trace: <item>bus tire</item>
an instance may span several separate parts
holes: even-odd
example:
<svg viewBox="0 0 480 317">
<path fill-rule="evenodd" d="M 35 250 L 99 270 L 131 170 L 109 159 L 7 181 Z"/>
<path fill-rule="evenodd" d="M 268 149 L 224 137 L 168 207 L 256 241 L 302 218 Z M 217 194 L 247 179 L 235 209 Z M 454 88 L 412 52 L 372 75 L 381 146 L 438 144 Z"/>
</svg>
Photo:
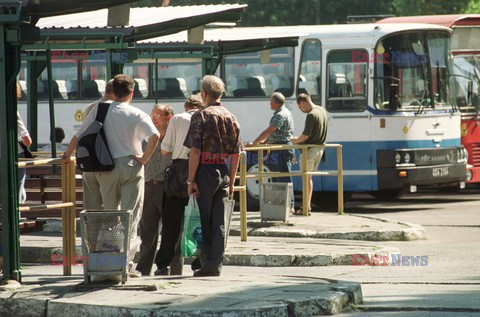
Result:
<svg viewBox="0 0 480 317">
<path fill-rule="evenodd" d="M 312 192 L 312 202 L 319 208 L 312 208 L 312 210 L 318 210 L 322 212 L 338 212 L 338 196 L 337 192 Z M 351 199 L 353 193 L 349 192 L 344 192 L 344 203 Z"/>
<path fill-rule="evenodd" d="M 386 190 L 381 190 L 374 192 L 372 192 L 368 193 L 379 200 L 384 201 L 395 200 L 399 198 L 404 192 L 404 190 L 400 189 L 384 189 Z"/>
<path fill-rule="evenodd" d="M 259 193 L 260 191 L 259 186 L 259 182 L 258 178 L 248 178 L 247 181 L 247 211 L 260 211 Z M 258 165 L 256 164 L 247 166 L 247 172 L 258 172 Z M 268 172 L 271 170 L 264 165 L 263 170 L 264 172 Z M 273 180 L 270 178 L 264 178 L 264 182 L 270 182 Z"/>
</svg>

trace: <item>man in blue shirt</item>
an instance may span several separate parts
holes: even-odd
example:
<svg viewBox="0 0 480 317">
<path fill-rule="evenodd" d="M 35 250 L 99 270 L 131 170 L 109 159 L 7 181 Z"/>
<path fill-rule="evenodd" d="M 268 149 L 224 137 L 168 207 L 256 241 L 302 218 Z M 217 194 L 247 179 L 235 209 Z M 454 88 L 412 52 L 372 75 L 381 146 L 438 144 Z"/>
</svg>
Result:
<svg viewBox="0 0 480 317">
<path fill-rule="evenodd" d="M 280 92 L 274 92 L 270 99 L 270 106 L 274 113 L 267 128 L 252 142 L 248 145 L 256 145 L 261 143 L 276 144 L 292 144 L 290 140 L 293 136 L 294 124 L 292 115 L 289 109 L 284 106 L 285 98 Z M 294 156 L 294 149 L 287 150 L 271 151 L 270 156 L 266 159 L 265 163 L 272 171 L 281 172 L 291 172 L 292 160 Z M 291 177 L 278 177 L 271 179 L 275 182 L 292 182 Z M 294 195 L 292 187 L 291 196 L 291 211 L 294 212 Z"/>
</svg>

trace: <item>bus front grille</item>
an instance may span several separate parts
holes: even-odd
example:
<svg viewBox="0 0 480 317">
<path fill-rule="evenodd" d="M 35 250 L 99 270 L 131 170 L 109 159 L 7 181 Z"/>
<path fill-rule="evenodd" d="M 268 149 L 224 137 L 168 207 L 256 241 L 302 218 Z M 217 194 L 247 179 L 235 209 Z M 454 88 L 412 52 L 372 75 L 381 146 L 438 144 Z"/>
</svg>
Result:
<svg viewBox="0 0 480 317">
<path fill-rule="evenodd" d="M 476 144 L 472 144 L 472 159 L 471 161 L 473 166 L 476 167 L 480 167 L 480 143 L 474 143 Z"/>
</svg>

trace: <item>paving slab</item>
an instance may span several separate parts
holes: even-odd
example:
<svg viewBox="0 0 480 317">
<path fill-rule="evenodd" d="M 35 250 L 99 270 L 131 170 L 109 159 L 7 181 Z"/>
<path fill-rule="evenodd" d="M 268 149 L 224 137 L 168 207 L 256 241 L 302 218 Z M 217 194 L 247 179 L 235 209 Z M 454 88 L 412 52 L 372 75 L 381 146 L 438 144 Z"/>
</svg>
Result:
<svg viewBox="0 0 480 317">
<path fill-rule="evenodd" d="M 272 275 L 268 276 L 253 269 L 247 274 L 238 274 L 234 268 L 225 267 L 220 277 L 209 277 L 199 278 L 180 276 L 172 276 L 164 278 L 148 277 L 129 279 L 125 285 L 100 283 L 83 284 L 82 267 L 74 267 L 72 276 L 62 277 L 58 267 L 40 265 L 24 266 L 23 273 L 23 285 L 21 289 L 0 292 L 0 315 L 43 316 L 152 316 L 233 316 L 299 316 L 330 315 L 339 313 L 362 303 L 363 299 L 359 282 L 355 283 L 317 278 Z"/>
</svg>

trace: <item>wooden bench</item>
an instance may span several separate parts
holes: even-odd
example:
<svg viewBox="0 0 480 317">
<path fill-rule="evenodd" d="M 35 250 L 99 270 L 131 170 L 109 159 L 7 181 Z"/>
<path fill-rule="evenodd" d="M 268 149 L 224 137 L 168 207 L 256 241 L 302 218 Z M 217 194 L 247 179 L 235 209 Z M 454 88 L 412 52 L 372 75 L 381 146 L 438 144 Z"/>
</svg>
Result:
<svg viewBox="0 0 480 317">
<path fill-rule="evenodd" d="M 25 206 L 52 203 L 58 203 L 62 201 L 62 193 L 61 166 L 36 166 L 27 168 L 27 177 L 25 183 L 25 187 L 27 194 L 27 202 L 21 206 Z M 54 217 L 62 217 L 62 208 L 57 209 L 53 209 L 40 211 L 31 211 L 21 212 L 21 217 L 30 219 Z M 83 194 L 82 187 L 82 179 L 77 175 L 81 172 L 77 169 L 76 188 L 76 217 L 78 217 L 82 207 Z"/>
</svg>

